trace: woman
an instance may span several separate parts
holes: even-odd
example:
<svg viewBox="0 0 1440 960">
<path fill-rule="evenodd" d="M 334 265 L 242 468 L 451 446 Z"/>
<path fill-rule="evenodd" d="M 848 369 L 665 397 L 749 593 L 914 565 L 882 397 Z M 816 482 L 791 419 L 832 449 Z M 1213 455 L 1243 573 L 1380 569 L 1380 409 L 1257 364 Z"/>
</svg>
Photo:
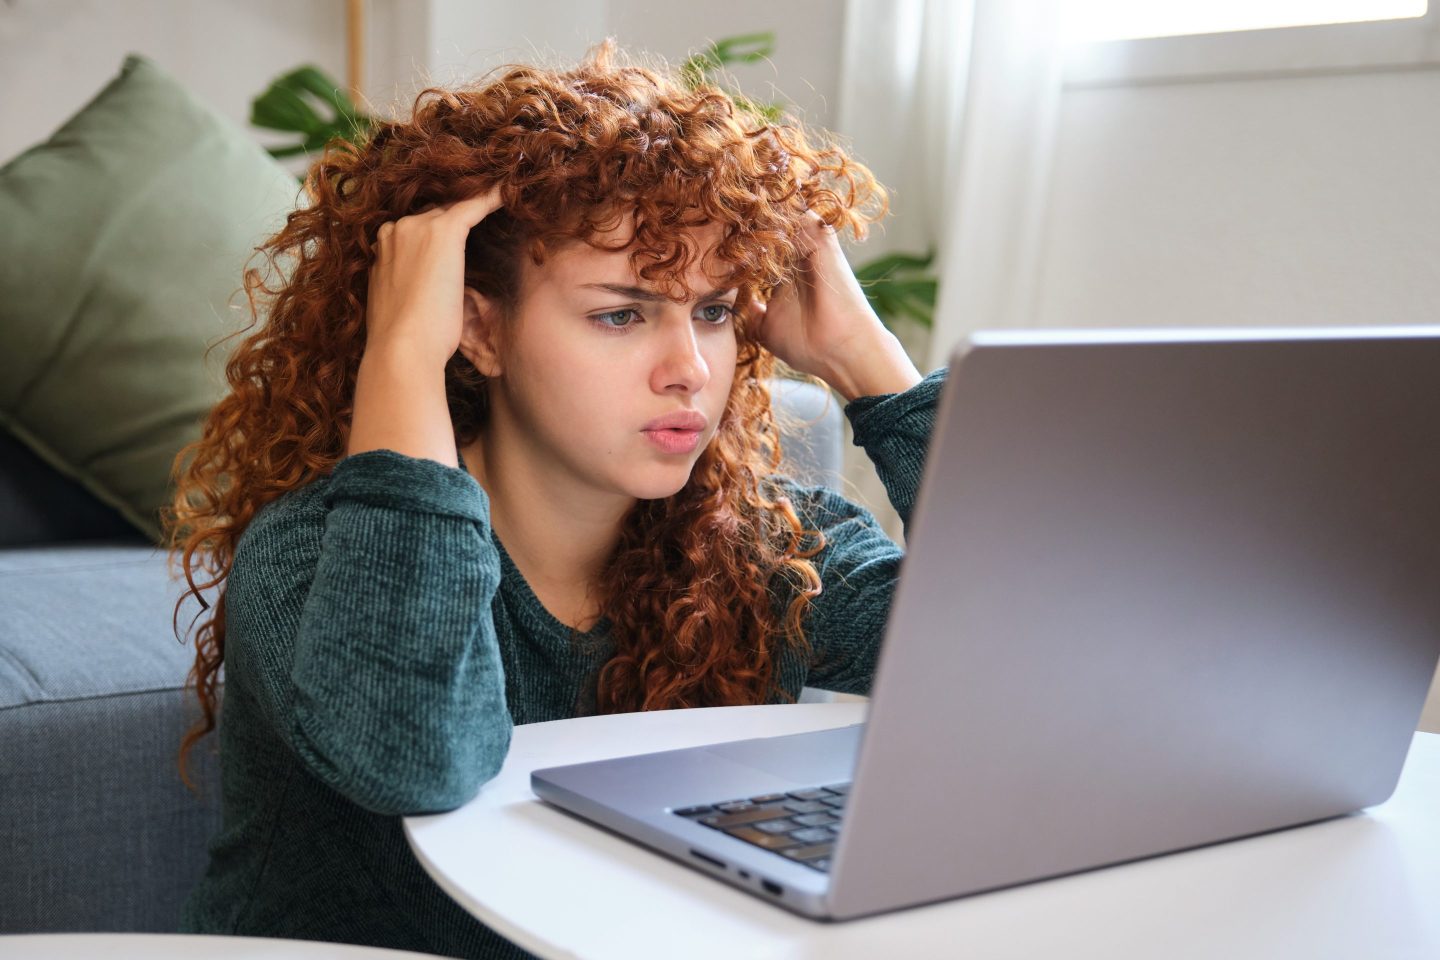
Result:
<svg viewBox="0 0 1440 960">
<path fill-rule="evenodd" d="M 276 290 L 246 270 L 246 293 L 270 295 L 266 324 L 238 346 L 226 368 L 232 390 L 209 415 L 201 439 L 177 457 L 178 492 L 168 523 L 189 575 L 201 559 L 223 593 L 199 632 L 193 677 L 205 715 L 180 755 L 216 726 L 219 667 L 225 666 L 225 704 L 219 732 L 225 822 L 183 919 L 186 931 L 328 939 L 481 958 L 525 955 L 452 902 L 426 876 L 402 837 L 400 816 L 451 809 L 469 800 L 502 765 L 513 725 L 589 713 L 788 701 L 805 685 L 866 693 L 901 554 L 866 511 L 830 491 L 785 479 L 765 382 L 778 358 L 834 387 L 902 516 L 912 504 L 943 374 L 922 378 L 870 309 L 838 246 L 837 226 L 862 236 L 886 203 L 870 172 L 835 148 L 811 146 L 800 126 L 743 116 L 725 94 L 623 63 L 609 41 L 568 73 L 517 66 L 480 89 L 422 92 L 410 119 L 381 124 L 363 146 L 331 145 L 306 182 L 312 202 L 260 249 L 288 272 Z"/>
</svg>

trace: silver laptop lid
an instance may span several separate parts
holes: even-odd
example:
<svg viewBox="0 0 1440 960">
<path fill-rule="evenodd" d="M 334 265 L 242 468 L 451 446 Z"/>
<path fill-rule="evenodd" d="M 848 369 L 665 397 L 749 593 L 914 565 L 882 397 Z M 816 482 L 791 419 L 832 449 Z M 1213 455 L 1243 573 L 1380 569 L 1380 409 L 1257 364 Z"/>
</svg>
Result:
<svg viewBox="0 0 1440 960">
<path fill-rule="evenodd" d="M 846 917 L 978 891 L 1324 818 L 1384 801 L 1394 787 L 1440 652 L 1440 328 L 978 334 L 952 358 L 881 661 L 828 899 L 834 916 Z"/>
</svg>

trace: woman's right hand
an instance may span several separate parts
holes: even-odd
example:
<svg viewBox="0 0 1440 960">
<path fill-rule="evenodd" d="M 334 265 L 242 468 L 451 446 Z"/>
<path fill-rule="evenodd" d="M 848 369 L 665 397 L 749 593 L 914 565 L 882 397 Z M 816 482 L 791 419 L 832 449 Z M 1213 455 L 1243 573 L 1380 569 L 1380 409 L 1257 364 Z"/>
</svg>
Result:
<svg viewBox="0 0 1440 960">
<path fill-rule="evenodd" d="M 502 205 L 498 185 L 476 196 L 425 209 L 379 226 L 375 247 L 375 259 L 370 269 L 365 320 L 367 329 L 366 354 L 378 351 L 402 353 L 430 368 L 441 371 L 460 345 L 464 312 L 464 252 L 469 230 Z"/>
<path fill-rule="evenodd" d="M 370 270 L 366 315 L 367 339 L 356 378 L 352 419 L 346 444 L 348 456 L 382 448 L 456 467 L 458 459 L 446 393 L 444 367 L 460 345 L 464 315 L 464 252 L 469 230 L 500 206 L 498 187 L 477 196 L 431 208 L 382 224 L 377 232 L 376 256 Z"/>
</svg>

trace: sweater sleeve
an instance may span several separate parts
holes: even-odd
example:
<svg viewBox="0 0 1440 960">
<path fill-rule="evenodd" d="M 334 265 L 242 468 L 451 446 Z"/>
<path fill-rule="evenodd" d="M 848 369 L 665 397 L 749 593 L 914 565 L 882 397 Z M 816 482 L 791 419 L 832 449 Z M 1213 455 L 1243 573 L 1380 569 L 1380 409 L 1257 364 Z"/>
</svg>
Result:
<svg viewBox="0 0 1440 960">
<path fill-rule="evenodd" d="M 257 700 L 271 727 L 317 778 L 362 807 L 378 813 L 400 815 L 453 809 L 467 801 L 499 770 L 509 746 L 512 724 L 505 699 L 503 670 L 491 612 L 500 577 L 499 555 L 489 536 L 489 504 L 483 488 L 463 470 L 381 448 L 342 459 L 309 514 L 262 510 L 240 541 L 228 587 L 226 673 Z"/>
<path fill-rule="evenodd" d="M 824 533 L 826 545 L 815 559 L 822 584 L 821 594 L 814 599 L 805 630 L 814 652 L 808 685 L 847 693 L 868 694 L 904 552 L 885 532 L 871 512 L 825 487 L 807 487 L 792 494 L 804 522 Z M 862 447 L 873 462 L 889 498 L 909 533 L 909 521 L 919 486 L 946 369 L 942 367 L 905 392 L 857 398 L 845 407 L 857 445 Z"/>
</svg>

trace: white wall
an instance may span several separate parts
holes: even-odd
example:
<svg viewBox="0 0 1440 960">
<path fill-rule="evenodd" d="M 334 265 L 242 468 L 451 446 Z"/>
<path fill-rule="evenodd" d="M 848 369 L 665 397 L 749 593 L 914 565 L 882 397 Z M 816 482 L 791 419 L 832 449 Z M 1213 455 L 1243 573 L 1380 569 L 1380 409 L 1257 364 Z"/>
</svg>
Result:
<svg viewBox="0 0 1440 960">
<path fill-rule="evenodd" d="M 663 54 L 674 63 L 703 48 L 706 42 L 734 35 L 768 31 L 776 33 L 774 56 L 771 63 L 736 65 L 731 71 L 746 94 L 759 100 L 787 102 L 804 122 L 824 126 L 833 122 L 839 79 L 844 0 L 788 0 L 784 3 L 741 0 L 737 2 L 694 4 L 648 0 L 610 0 L 608 28 L 622 44 Z"/>
<path fill-rule="evenodd" d="M 1440 71 L 1419 70 L 1071 89 L 1065 93 L 1041 261 L 1036 326 L 1076 326 L 1433 323 L 1440 292 L 1440 181 L 1434 176 L 1434 158 L 1440 155 Z"/>
<path fill-rule="evenodd" d="M 739 0 L 724 5 L 643 0 L 528 0 L 524 5 L 490 0 L 372 0 L 372 30 L 370 92 L 375 101 L 402 99 L 416 90 L 416 78 L 422 75 L 436 82 L 467 82 L 500 65 L 519 62 L 565 65 L 581 58 L 589 46 L 610 35 L 629 51 L 659 56 L 675 65 L 711 41 L 738 34 L 771 31 L 777 35 L 775 61 L 732 67 L 733 78 L 754 98 L 786 100 L 810 122 L 828 123 L 837 84 L 844 0 L 793 0 L 784 4 Z"/>
<path fill-rule="evenodd" d="M 1434 254 L 1440 239 L 1440 187 L 1430 162 L 1440 145 L 1440 120 L 1432 106 L 1440 89 L 1440 14 L 1422 19 L 1101 44 L 1072 51 L 1063 93 L 1035 278 L 1035 326 L 1432 323 L 1440 282 Z"/>
<path fill-rule="evenodd" d="M 8 0 L 0 6 L 0 162 L 47 137 L 117 75 L 127 52 L 147 55 L 202 100 L 247 129 L 251 101 L 278 76 L 303 63 L 312 62 L 343 82 L 345 71 L 344 0 L 192 0 L 124 0 Z M 268 145 L 286 140 L 285 136 L 255 130 L 256 141 Z"/>
</svg>

